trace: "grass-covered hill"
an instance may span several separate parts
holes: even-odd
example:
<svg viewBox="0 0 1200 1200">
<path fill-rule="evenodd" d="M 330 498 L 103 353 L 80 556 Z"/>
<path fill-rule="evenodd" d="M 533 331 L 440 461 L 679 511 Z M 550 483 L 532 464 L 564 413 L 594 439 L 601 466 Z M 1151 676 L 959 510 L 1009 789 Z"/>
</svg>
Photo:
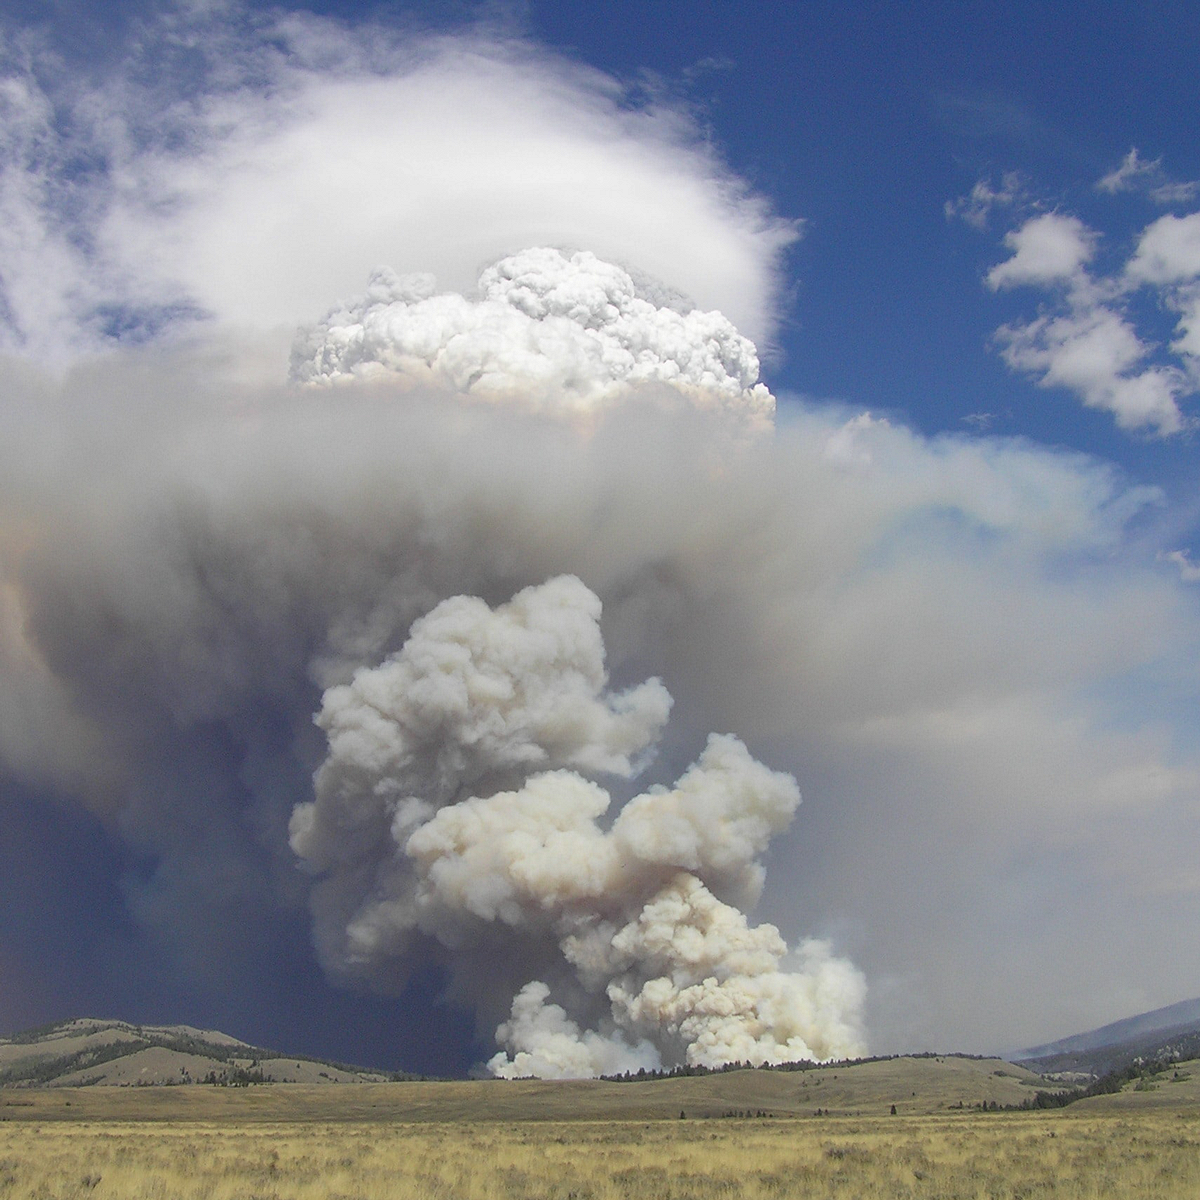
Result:
<svg viewBox="0 0 1200 1200">
<path fill-rule="evenodd" d="M 0 1039 L 0 1086 L 4 1086 L 169 1085 L 206 1083 L 232 1085 L 273 1082 L 316 1083 L 383 1082 L 395 1076 L 299 1056 L 289 1056 L 251 1045 L 223 1033 L 196 1029 L 185 1025 L 155 1026 L 83 1017 Z"/>
<path fill-rule="evenodd" d="M 990 1107 L 1016 1107 L 1030 1101 L 1045 1084 L 1039 1076 L 999 1060 L 947 1055 L 908 1057 L 809 1066 L 796 1070 L 744 1069 L 617 1082 L 610 1080 L 566 1081 L 524 1080 L 413 1081 L 333 1088 L 297 1085 L 235 1088 L 40 1087 L 10 1090 L 0 1102 L 0 1119 L 96 1119 L 219 1120 L 234 1110 L 247 1119 L 396 1120 L 402 1121 L 513 1120 L 625 1120 L 686 1119 L 832 1117 L 888 1115 L 894 1105 L 899 1116 L 977 1110 L 986 1102 Z"/>
</svg>

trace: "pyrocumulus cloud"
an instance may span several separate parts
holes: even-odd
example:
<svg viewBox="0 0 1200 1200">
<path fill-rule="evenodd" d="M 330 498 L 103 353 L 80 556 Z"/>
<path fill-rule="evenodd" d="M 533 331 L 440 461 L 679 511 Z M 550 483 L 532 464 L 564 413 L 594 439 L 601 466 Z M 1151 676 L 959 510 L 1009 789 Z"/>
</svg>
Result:
<svg viewBox="0 0 1200 1200">
<path fill-rule="evenodd" d="M 396 997 L 396 1027 L 428 1020 L 440 1000 L 470 1009 L 494 1073 L 584 1075 L 644 1065 L 840 1055 L 863 1046 L 1006 1048 L 1188 994 L 1195 974 L 1185 947 L 1200 915 L 1195 843 L 1200 755 L 1194 721 L 1200 621 L 1166 497 L 1095 460 L 1004 438 L 922 437 L 898 421 L 771 396 L 758 378 L 757 346 L 769 347 L 780 252 L 797 232 L 723 167 L 689 119 L 666 104 L 634 105 L 613 81 L 513 39 L 351 33 L 312 16 L 241 18 L 230 5 L 200 6 L 149 21 L 98 78 L 72 74 L 33 38 L 8 43 L 0 192 L 5 387 L 0 407 L 0 802 L 51 846 L 61 827 L 109 839 L 103 909 L 129 929 L 130 960 L 214 997 L 290 997 L 295 963 L 345 986 Z M 1089 230 L 1062 219 L 1013 236 L 995 286 L 1050 286 L 1065 305 L 1009 332 L 1013 364 L 1065 382 L 1128 421 L 1170 432 L 1183 380 L 1107 350 Z M 1179 373 L 1194 368 L 1196 237 L 1190 216 L 1149 226 L 1117 287 L 1154 286 L 1179 315 Z M 36 925 L 59 879 L 52 853 L 30 884 Z"/>
<path fill-rule="evenodd" d="M 292 356 L 292 379 L 308 383 L 391 376 L 412 386 L 421 384 L 551 411 L 586 412 L 628 396 L 631 386 L 668 383 L 695 404 L 729 411 L 752 426 L 769 427 L 775 400 L 758 378 L 759 364 L 755 348 L 720 312 L 701 312 L 685 300 L 647 282 L 639 289 L 629 273 L 585 251 L 568 255 L 548 247 L 512 255 L 488 267 L 479 278 L 477 300 L 437 292 L 434 277 L 377 270 L 365 295 L 332 311 L 321 323 L 297 339 Z"/>
</svg>

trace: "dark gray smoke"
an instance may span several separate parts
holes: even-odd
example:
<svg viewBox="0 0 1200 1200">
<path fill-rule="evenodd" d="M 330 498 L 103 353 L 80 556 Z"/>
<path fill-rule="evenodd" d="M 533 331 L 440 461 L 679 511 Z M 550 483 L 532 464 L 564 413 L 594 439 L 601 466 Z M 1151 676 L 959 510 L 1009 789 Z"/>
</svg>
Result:
<svg viewBox="0 0 1200 1200">
<path fill-rule="evenodd" d="M 670 691 L 675 706 L 645 781 L 674 785 L 703 754 L 709 732 L 732 735 L 801 782 L 800 838 L 769 854 L 763 907 L 789 940 L 805 935 L 805 913 L 859 905 L 922 970 L 935 971 L 918 924 L 905 934 L 888 911 L 916 913 L 952 947 L 935 891 L 926 896 L 903 871 L 939 845 L 975 883 L 991 869 L 965 851 L 984 830 L 1037 829 L 1052 842 L 1084 814 L 1166 804 L 1188 776 L 1145 736 L 1090 721 L 1077 681 L 1114 679 L 1155 655 L 1159 629 L 1187 630 L 1169 575 L 1105 565 L 1140 500 L 1085 463 L 1006 443 L 924 442 L 881 421 L 804 416 L 766 440 L 731 437 L 724 421 L 633 393 L 593 429 L 419 389 L 250 390 L 221 375 L 218 359 L 100 362 L 58 384 L 15 373 L 3 462 L 5 712 L 38 716 L 6 723 L 0 735 L 9 771 L 83 800 L 158 868 L 127 891 L 135 917 L 191 971 L 219 972 L 255 952 L 253 912 L 316 905 L 322 959 L 342 981 L 397 991 L 422 962 L 450 970 L 456 994 L 519 1055 L 550 1022 L 567 1041 L 619 1035 L 637 1052 L 643 1039 L 669 1062 L 696 1039 L 661 1036 L 635 997 L 675 969 L 645 948 L 652 897 L 676 887 L 657 863 L 693 873 L 723 903 L 753 900 L 744 872 L 791 809 L 786 801 L 718 872 L 709 850 L 647 858 L 647 884 L 615 901 L 609 919 L 625 956 L 590 968 L 594 922 L 569 930 L 562 909 L 515 892 L 513 913 L 540 912 L 530 930 L 449 902 L 441 884 L 472 877 L 477 849 L 438 850 L 453 804 L 483 805 L 500 791 L 518 796 L 541 773 L 587 803 L 564 807 L 572 835 L 611 848 L 632 811 L 620 779 L 652 744 Z M 487 707 L 418 737 L 418 765 L 388 764 L 401 723 L 380 701 L 380 773 L 341 787 L 341 701 L 413 670 L 424 618 L 511 622 L 513 596 L 569 574 L 570 654 L 527 633 L 556 714 L 578 713 L 567 733 L 555 732 L 534 693 L 520 703 L 499 760 L 478 738 L 491 727 Z M 299 870 L 288 832 L 308 854 L 304 815 L 379 787 L 382 799 L 351 854 L 312 850 L 317 877 Z M 603 792 L 563 778 L 562 770 L 594 774 L 615 797 L 602 815 Z M 395 830 L 409 815 L 429 828 L 403 851 Z M 853 1023 L 856 995 L 844 994 L 829 1018 Z M 421 920 L 403 915 L 420 891 Z"/>
<path fill-rule="evenodd" d="M 314 937 L 321 965 L 339 985 L 393 995 L 443 979 L 498 1051 L 495 1070 L 582 1073 L 633 1063 L 839 1053 L 862 1043 L 1003 1048 L 1195 992 L 1189 944 L 1200 910 L 1194 851 L 1200 755 L 1194 721 L 1200 621 L 1164 498 L 1095 461 L 1004 439 L 924 438 L 884 419 L 781 399 L 775 425 L 752 341 L 769 345 L 780 251 L 797 232 L 729 173 L 679 112 L 626 105 L 615 82 L 515 41 L 349 33 L 310 16 L 246 16 L 224 6 L 149 17 L 101 72 L 77 76 L 34 34 L 7 37 L 0 175 L 3 389 L 0 399 L 0 785 L 49 863 L 56 862 L 54 803 L 106 846 L 104 904 L 125 922 L 132 965 L 231 994 L 260 976 L 284 995 L 292 977 L 271 974 L 281 938 Z M 49 959 L 62 923 L 34 912 L 35 954 Z M 420 689 L 480 675 L 467 703 Z M 24 985 L 0 962 L 0 1001 Z"/>
<path fill-rule="evenodd" d="M 311 894 L 319 956 L 336 979 L 391 991 L 430 959 L 448 966 L 459 998 L 503 1017 L 498 1073 L 581 1074 L 673 1062 L 771 1061 L 858 1051 L 862 981 L 821 942 L 807 941 L 794 967 L 774 926 L 751 926 L 740 908 L 759 899 L 767 839 L 787 826 L 799 798 L 794 780 L 755 763 L 737 737 L 714 737 L 672 791 L 653 788 L 609 814 L 611 799 L 591 777 L 629 778 L 644 770 L 663 734 L 672 699 L 658 678 L 610 691 L 598 595 L 567 571 L 584 572 L 610 595 L 611 639 L 624 673 L 634 672 L 687 599 L 674 548 L 690 519 L 663 495 L 728 488 L 721 475 L 761 452 L 729 438 L 724 424 L 635 393 L 599 431 L 465 404 L 449 394 L 289 392 L 214 405 L 199 389 L 163 421 L 148 420 L 130 398 L 150 377 L 110 367 L 114 397 L 91 396 L 82 441 L 72 406 L 60 469 L 75 477 L 69 497 L 45 488 L 41 468 L 11 475 L 40 515 L 26 527 L 9 592 L 23 674 L 9 679 L 52 717 L 26 732 L 10 761 L 33 779 L 70 789 L 76 781 L 63 765 L 89 759 L 102 765 L 83 797 L 161 865 L 150 886 L 131 896 L 137 916 L 198 961 L 228 956 L 220 910 L 302 903 L 309 886 L 291 851 L 316 874 Z M 216 759 L 235 761 L 238 788 L 207 771 Z M 696 444 L 664 477 L 665 447 Z M 674 746 L 701 748 L 685 725 Z"/>
</svg>

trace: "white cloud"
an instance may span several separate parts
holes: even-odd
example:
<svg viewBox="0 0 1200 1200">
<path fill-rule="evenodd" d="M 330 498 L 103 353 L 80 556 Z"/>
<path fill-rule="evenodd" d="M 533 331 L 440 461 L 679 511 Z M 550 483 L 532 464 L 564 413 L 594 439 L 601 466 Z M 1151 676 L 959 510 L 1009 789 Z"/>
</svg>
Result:
<svg viewBox="0 0 1200 1200">
<path fill-rule="evenodd" d="M 1167 302 L 1180 313 L 1176 328 L 1177 336 L 1171 347 L 1183 357 L 1196 383 L 1200 386 L 1200 285 L 1174 289 Z"/>
<path fill-rule="evenodd" d="M 1005 362 L 1015 370 L 1032 374 L 1043 387 L 1061 387 L 1075 393 L 1086 406 L 1112 412 L 1119 426 L 1130 431 L 1148 430 L 1165 438 L 1190 426 L 1179 402 L 1195 391 L 1200 374 L 1200 289 L 1190 283 L 1200 274 L 1200 214 L 1161 217 L 1144 230 L 1124 270 L 1109 276 L 1094 275 L 1087 268 L 1094 257 L 1099 235 L 1074 217 L 1054 213 L 1033 218 L 1004 238 L 1013 255 L 990 270 L 985 281 L 994 290 L 1025 285 L 1051 289 L 1054 306 L 1031 320 L 1010 322 L 996 332 Z M 1171 347 L 1178 361 L 1164 361 L 1159 346 L 1141 336 L 1130 315 L 1129 293 L 1144 285 L 1158 288 L 1160 303 L 1181 313 Z M 1135 156 L 1125 162 L 1130 171 L 1138 164 Z M 1117 181 L 1103 190 L 1118 190 L 1125 185 Z"/>
<path fill-rule="evenodd" d="M 769 343 L 775 320 L 776 272 L 780 253 L 797 232 L 726 170 L 684 115 L 664 107 L 632 108 L 613 79 L 526 44 L 477 36 L 407 37 L 294 16 L 232 26 L 199 8 L 149 25 L 115 82 L 59 79 L 36 53 L 10 64 L 3 94 L 10 132 L 0 152 L 0 205 L 5 219 L 5 290 L 13 346 L 63 352 L 119 333 L 134 339 L 208 315 L 218 321 L 260 330 L 312 321 L 339 295 L 352 294 L 381 263 L 435 274 L 449 289 L 467 291 L 484 263 L 534 244 L 584 248 L 662 279 L 706 309 L 721 308 L 753 341 Z M 146 69 L 162 42 L 190 44 L 200 89 L 173 96 L 173 80 Z M 104 166 L 79 174 L 82 158 Z"/>
<path fill-rule="evenodd" d="M 961 422 L 978 433 L 985 433 L 996 423 L 997 414 L 990 412 L 982 411 L 969 414 L 961 418 Z"/>
<path fill-rule="evenodd" d="M 1097 189 L 1112 194 L 1125 191 L 1133 190 L 1136 181 L 1141 177 L 1155 174 L 1161 171 L 1161 160 L 1146 161 L 1140 157 L 1136 147 L 1132 147 L 1119 166 L 1096 182 Z"/>
<path fill-rule="evenodd" d="M 1008 232 L 1004 243 L 1014 252 L 1011 258 L 993 268 L 986 277 L 988 285 L 994 290 L 1025 285 L 1047 285 L 1077 280 L 1084 265 L 1094 256 L 1096 235 L 1075 217 L 1050 213 L 1028 219 L 1018 230 Z"/>
<path fill-rule="evenodd" d="M 1188 204 L 1193 203 L 1200 192 L 1200 181 L 1174 183 L 1168 182 L 1152 188 L 1149 194 L 1155 202 L 1165 206 Z"/>
<path fill-rule="evenodd" d="M 305 383 L 339 383 L 355 378 L 390 378 L 412 387 L 433 385 L 487 400 L 560 414 L 588 414 L 628 397 L 632 388 L 667 384 L 674 399 L 721 411 L 751 428 L 768 429 L 773 421 L 774 398 L 759 380 L 756 348 L 720 312 L 704 312 L 676 299 L 655 304 L 662 287 L 639 288 L 628 272 L 585 251 L 568 255 L 551 248 L 537 248 L 506 257 L 482 271 L 474 298 L 436 292 L 432 275 L 398 277 L 391 271 L 377 271 L 365 296 L 339 307 L 296 339 L 292 356 L 292 378 Z"/>
<path fill-rule="evenodd" d="M 1014 369 L 1036 374 L 1041 386 L 1066 388 L 1077 393 L 1088 406 L 1112 412 L 1121 428 L 1136 430 L 1150 427 L 1161 435 L 1177 434 L 1185 425 L 1176 399 L 1189 390 L 1185 376 L 1178 369 L 1153 367 L 1135 370 L 1150 352 L 1127 321 L 1118 313 L 1100 304 L 1057 316 L 1043 316 L 1027 323 L 1002 327 L 997 334 L 1005 361 Z"/>
<path fill-rule="evenodd" d="M 1129 286 L 1142 284 L 1158 287 L 1165 306 L 1179 313 L 1172 349 L 1182 358 L 1193 379 L 1193 386 L 1200 383 L 1200 281 L 1200 213 L 1193 213 L 1183 217 L 1163 216 L 1142 231 L 1134 254 L 1124 269 Z"/>
<path fill-rule="evenodd" d="M 1161 159 L 1148 161 L 1140 157 L 1137 147 L 1133 147 L 1118 167 L 1098 180 L 1095 188 L 1109 194 L 1142 190 L 1156 203 L 1167 205 L 1187 203 L 1193 200 L 1200 189 L 1198 182 L 1183 182 L 1170 180 L 1163 169 Z"/>
<path fill-rule="evenodd" d="M 1022 201 L 1023 193 L 1019 176 L 1015 173 L 1005 173 L 998 187 L 993 187 L 990 181 L 982 179 L 976 182 L 969 194 L 945 203 L 944 211 L 948 220 L 957 217 L 978 230 L 985 230 L 993 208 L 1009 208 Z"/>
<path fill-rule="evenodd" d="M 459 291 L 472 286 L 478 266 L 504 252 L 543 242 L 585 248 L 618 262 L 629 261 L 687 292 L 706 308 L 718 305 L 755 341 L 770 337 L 774 258 L 793 233 L 730 179 L 673 114 L 625 111 L 610 80 L 521 48 L 450 44 L 435 46 L 424 62 L 385 78 L 302 78 L 290 107 L 301 115 L 252 138 L 238 137 L 204 165 L 203 180 L 188 179 L 189 210 L 157 232 L 178 252 L 182 275 L 204 304 L 236 321 L 290 322 L 324 310 L 330 296 L 351 291 L 381 262 L 401 262 L 409 270 L 429 271 Z"/>
<path fill-rule="evenodd" d="M 1175 550 L 1163 554 L 1164 560 L 1173 563 L 1178 567 L 1180 578 L 1184 583 L 1195 583 L 1200 582 L 1200 566 L 1193 564 L 1187 552 L 1182 550 Z"/>
<path fill-rule="evenodd" d="M 1126 267 L 1126 274 L 1132 281 L 1160 285 L 1181 283 L 1200 277 L 1200 211 L 1181 218 L 1169 214 L 1160 218 L 1145 229 L 1140 236 L 1135 252 Z"/>
</svg>

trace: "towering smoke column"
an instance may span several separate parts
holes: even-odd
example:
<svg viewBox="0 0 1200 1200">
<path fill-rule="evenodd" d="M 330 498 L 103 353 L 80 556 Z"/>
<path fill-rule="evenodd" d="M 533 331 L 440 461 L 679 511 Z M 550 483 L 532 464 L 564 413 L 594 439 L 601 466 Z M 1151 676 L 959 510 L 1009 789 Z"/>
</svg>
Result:
<svg viewBox="0 0 1200 1200">
<path fill-rule="evenodd" d="M 1134 966 L 1151 1006 L 1194 993 L 1198 858 L 1200 611 L 1182 533 L 1195 525 L 1185 490 L 1149 488 L 1106 463 L 1012 438 L 938 435 L 793 399 L 776 434 L 752 339 L 770 336 L 797 226 L 730 172 L 688 113 L 543 48 L 478 28 L 422 36 L 404 19 L 374 26 L 228 1 L 133 5 L 118 43 L 62 45 L 56 21 L 18 28 L 38 5 L 10 4 L 0 16 L 0 352 L 0 1025 L 39 1024 L 80 1010 L 195 1015 L 258 1041 L 441 1073 L 501 1050 L 495 1071 L 580 1074 L 629 1066 L 854 1050 L 862 980 L 818 942 L 787 955 L 777 934 L 747 918 L 774 837 L 761 913 L 793 939 L 806 928 L 854 930 L 855 956 L 878 981 L 871 1038 L 896 1046 L 1020 1044 L 1120 1015 Z M 1157 261 L 1193 226 L 1170 214 L 1148 228 L 1120 286 L 1158 282 L 1181 305 L 1190 282 Z M 796 789 L 713 730 L 735 734 L 805 786 L 804 836 L 787 824 Z M 482 1054 L 442 995 L 502 1041 Z M 326 992 L 311 942 L 331 982 L 396 997 L 385 1003 Z M 290 384 L 280 332 L 325 314 L 295 341 Z"/>
<path fill-rule="evenodd" d="M 472 987 L 494 995 L 514 958 L 527 972 L 496 1035 L 504 1049 L 488 1063 L 494 1074 L 576 1077 L 661 1065 L 776 1062 L 859 1053 L 858 1019 L 864 988 L 858 972 L 815 940 L 804 944 L 793 970 L 786 969 L 787 947 L 773 925 L 751 926 L 742 909 L 758 900 L 765 876 L 759 859 L 771 836 L 787 826 L 800 799 L 794 779 L 757 763 L 737 738 L 713 734 L 700 757 L 671 788 L 655 787 L 627 801 L 608 823 L 612 799 L 590 776 L 632 777 L 646 764 L 669 715 L 671 697 L 657 678 L 619 694 L 608 690 L 598 598 L 574 576 L 563 576 L 524 590 L 494 610 L 474 597 L 451 597 L 414 624 L 403 647 L 378 666 L 358 669 L 350 683 L 327 688 L 317 720 L 328 736 L 329 753 L 315 776 L 315 800 L 296 807 L 291 820 L 291 847 L 324 878 L 313 892 L 319 951 L 334 974 L 378 980 L 392 978 L 416 940 L 430 937 L 474 965 Z"/>
<path fill-rule="evenodd" d="M 308 908 L 318 960 L 332 982 L 409 998 L 432 967 L 500 1045 L 493 1073 L 580 1076 L 662 1065 L 826 1058 L 860 1050 L 861 976 L 820 942 L 806 942 L 792 959 L 776 927 L 747 920 L 763 888 L 762 854 L 800 802 L 794 779 L 758 764 L 734 736 L 703 737 L 711 724 L 762 737 L 756 720 L 703 713 L 709 647 L 733 645 L 709 590 L 749 547 L 729 473 L 758 478 L 749 460 L 768 462 L 773 414 L 753 345 L 723 316 L 590 253 L 531 248 L 487 267 L 473 296 L 437 292 L 431 278 L 377 272 L 367 294 L 296 338 L 289 386 L 265 395 L 245 384 L 230 408 L 199 365 L 171 377 L 172 401 L 143 422 L 124 358 L 105 364 L 114 397 L 88 398 L 87 415 L 119 451 L 105 456 L 80 434 L 73 488 L 56 489 L 10 445 L 1 497 L 15 547 L 26 487 L 48 514 L 6 562 L 0 709 L 46 716 L 0 731 L 0 756 L 33 780 L 72 788 L 153 866 L 125 890 L 133 917 L 198 974 L 270 957 L 280 925 L 293 938 Z M 610 688 L 595 587 L 611 604 L 613 654 L 633 681 L 661 670 L 682 698 L 669 750 L 700 757 L 669 786 L 635 786 L 665 736 L 673 699 L 657 677 L 624 690 Z"/>
</svg>

